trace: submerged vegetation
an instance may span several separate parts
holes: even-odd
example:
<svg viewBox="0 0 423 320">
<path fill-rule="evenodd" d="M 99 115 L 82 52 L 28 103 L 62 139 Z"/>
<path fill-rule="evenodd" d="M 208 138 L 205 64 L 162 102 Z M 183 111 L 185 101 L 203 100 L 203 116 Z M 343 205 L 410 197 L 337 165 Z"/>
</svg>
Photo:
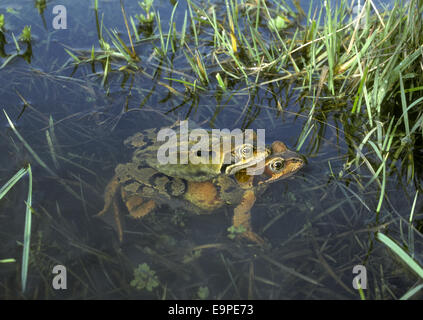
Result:
<svg viewBox="0 0 423 320">
<path fill-rule="evenodd" d="M 0 64 L 0 69 L 2 69 L 16 57 L 21 57 L 25 59 L 29 63 L 31 62 L 32 52 L 32 48 L 31 39 L 32 41 L 31 32 L 31 27 L 27 25 L 23 29 L 21 34 L 20 34 L 17 39 L 13 33 L 8 33 L 5 27 L 5 21 L 4 14 L 0 14 L 0 57 L 5 60 Z M 11 41 L 13 41 L 15 52 L 9 52 L 5 49 Z M 23 49 L 20 45 L 24 45 Z"/>
<path fill-rule="evenodd" d="M 97 109 L 95 115 L 81 112 L 83 120 L 62 136 L 76 135 L 69 145 L 90 139 L 106 122 L 113 131 L 125 112 L 134 111 L 157 114 L 167 119 L 174 113 L 189 119 L 202 110 L 199 101 L 213 96 L 217 106 L 207 106 L 209 125 L 214 127 L 228 102 L 234 101 L 236 124 L 244 128 L 276 123 L 287 115 L 303 123 L 296 141 L 296 148 L 311 158 L 320 156 L 325 142 L 326 127 L 334 131 L 334 139 L 346 142 L 341 165 L 334 165 L 338 157 L 325 158 L 318 164 L 325 173 L 315 177 L 305 176 L 284 195 L 288 200 L 282 206 L 272 205 L 281 198 L 270 195 L 266 221 L 261 228 L 262 233 L 289 218 L 299 224 L 285 230 L 286 236 L 275 236 L 271 251 L 244 245 L 242 252 L 237 242 L 217 243 L 213 240 L 201 245 L 186 239 L 184 213 L 176 212 L 171 219 L 160 215 L 149 218 L 149 226 L 142 225 L 143 231 L 128 231 L 138 240 L 150 239 L 149 245 L 135 244 L 130 248 L 138 253 L 131 259 L 118 250 L 111 252 L 98 248 L 94 240 L 88 244 L 89 232 L 80 237 L 70 231 L 76 228 L 74 223 L 66 224 L 63 205 L 57 200 L 49 210 L 42 206 L 38 209 L 71 248 L 82 252 L 101 265 L 109 295 L 119 292 L 123 297 L 134 290 L 144 298 L 282 298 L 291 290 L 293 298 L 323 298 L 334 297 L 325 283 L 334 283 L 340 291 L 336 296 L 362 299 L 415 298 L 423 287 L 421 219 L 418 197 L 422 189 L 423 125 L 423 0 L 393 1 L 389 7 L 376 6 L 375 1 L 319 1 L 304 9 L 295 1 L 238 0 L 173 2 L 173 8 L 165 14 L 154 0 L 141 0 L 136 9 L 130 10 L 120 3 L 121 12 L 112 19 L 121 19 L 123 27 L 119 30 L 107 21 L 97 0 L 92 0 L 97 41 L 84 50 L 66 45 L 64 49 L 69 59 L 50 74 L 43 74 L 43 80 L 75 85 L 91 99 L 96 99 L 95 82 L 109 96 L 113 96 L 118 80 L 124 100 L 122 110 Z M 87 199 L 99 197 L 106 180 L 100 175 L 102 170 L 110 172 L 118 160 L 119 148 L 101 138 L 94 142 L 102 155 L 65 153 L 55 134 L 60 123 L 36 111 L 35 122 L 43 123 L 45 161 L 7 120 L 33 162 L 40 167 L 70 196 L 81 204 L 83 221 L 88 224 L 95 205 Z M 31 27 L 25 27 L 18 38 L 5 27 L 5 15 L 0 15 L 0 69 L 13 68 L 12 60 L 20 55 L 30 62 L 32 55 Z M 26 226 L 21 282 L 25 288 L 28 259 L 32 261 L 44 283 L 42 262 L 57 263 L 45 250 L 54 252 L 59 243 L 41 245 L 43 232 L 31 235 L 39 241 L 34 252 L 29 255 L 29 231 Z M 97 296 L 102 290 L 94 273 L 80 256 L 76 262 L 70 263 L 72 276 L 78 284 L 71 294 Z M 355 291 L 350 285 L 350 278 L 339 276 L 339 270 L 350 275 L 352 264 L 368 265 L 373 275 L 371 289 Z M 411 206 L 399 214 L 390 196 L 397 184 L 414 195 Z M 410 286 L 398 288 L 385 284 L 387 272 L 393 280 L 401 279 Z M 45 0 L 35 2 L 45 28 Z M 149 105 L 164 103 L 177 100 L 166 111 Z M 64 178 L 60 172 L 66 164 L 77 170 Z M 95 80 L 87 86 L 79 83 L 81 74 Z M 98 125 L 94 131 L 84 121 L 93 117 Z M 32 112 L 36 109 L 18 92 L 18 96 Z M 0 268 L 10 261 L 8 256 L 0 256 Z M 231 239 L 244 230 L 228 229 Z M 397 269 L 412 270 L 413 274 L 394 274 Z M 54 295 L 46 284 L 44 295 L 49 297 Z M 27 216 L 31 214 L 31 201 L 26 201 Z M 71 250 L 65 257 L 66 261 L 75 260 Z M 73 117 L 69 108 L 62 121 Z M 8 183 L 0 191 L 0 197 L 7 193 Z M 266 122 L 260 121 L 260 114 L 267 114 Z M 114 160 L 105 166 L 106 157 Z M 158 90 L 162 96 L 153 99 Z M 385 263 L 391 257 L 395 264 Z"/>
</svg>

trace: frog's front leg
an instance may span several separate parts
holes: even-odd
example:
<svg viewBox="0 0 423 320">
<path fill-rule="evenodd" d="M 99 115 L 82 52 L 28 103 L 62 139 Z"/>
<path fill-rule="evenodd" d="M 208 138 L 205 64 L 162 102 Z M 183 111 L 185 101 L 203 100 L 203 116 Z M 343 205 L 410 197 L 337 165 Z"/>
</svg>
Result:
<svg viewBox="0 0 423 320">
<path fill-rule="evenodd" d="M 245 231 L 239 235 L 251 241 L 259 244 L 263 244 L 264 240 L 258 235 L 252 231 L 251 220 L 251 215 L 250 211 L 254 204 L 256 199 L 255 194 L 253 190 L 247 190 L 243 195 L 241 203 L 234 209 L 233 223 L 233 227 L 238 228 L 242 226 L 245 230 Z"/>
</svg>

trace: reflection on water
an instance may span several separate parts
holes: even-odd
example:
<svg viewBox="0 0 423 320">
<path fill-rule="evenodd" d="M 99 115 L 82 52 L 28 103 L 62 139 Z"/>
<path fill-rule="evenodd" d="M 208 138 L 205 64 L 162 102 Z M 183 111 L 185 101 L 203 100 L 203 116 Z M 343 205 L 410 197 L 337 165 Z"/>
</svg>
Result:
<svg viewBox="0 0 423 320">
<path fill-rule="evenodd" d="M 334 111 L 343 107 L 345 102 L 330 108 L 323 97 L 312 111 L 311 101 L 301 98 L 294 82 L 246 89 L 235 83 L 226 94 L 219 89 L 193 92 L 178 83 L 172 83 L 176 93 L 164 86 L 165 78 L 173 78 L 173 72 L 156 60 L 148 60 L 154 47 L 149 41 L 138 50 L 146 62 L 144 72 L 111 73 L 104 90 L 99 66 L 84 65 L 75 70 L 67 62 L 69 57 L 62 47 L 90 49 L 97 39 L 93 9 L 87 10 L 84 1 L 66 2 L 74 8 L 81 8 L 78 15 L 69 16 L 69 31 L 55 31 L 50 29 L 51 10 L 48 6 L 41 15 L 31 6 L 13 7 L 17 14 L 6 14 L 7 28 L 18 31 L 31 20 L 33 37 L 33 59 L 30 65 L 20 58 L 0 71 L 0 103 L 16 123 L 20 133 L 55 174 L 51 174 L 39 166 L 7 125 L 0 129 L 1 138 L 0 176 L 2 184 L 29 160 L 34 168 L 32 240 L 27 298 L 147 298 L 192 299 L 206 296 L 211 299 L 305 299 L 360 298 L 352 284 L 354 265 L 362 264 L 367 267 L 370 281 L 368 293 L 370 299 L 398 299 L 417 280 L 375 237 L 375 231 L 382 230 L 404 245 L 413 237 L 415 258 L 421 262 L 421 235 L 406 227 L 416 191 L 393 175 L 388 182 L 386 198 L 379 214 L 374 213 L 380 197 L 377 183 L 368 184 L 372 175 L 366 166 L 343 165 L 355 155 L 354 144 L 360 143 L 360 128 Z M 125 240 L 119 244 L 112 213 L 100 219 L 93 216 L 102 208 L 104 189 L 118 163 L 126 163 L 132 154 L 122 144 L 125 138 L 144 129 L 162 127 L 187 118 L 207 128 L 266 128 L 266 142 L 281 140 L 294 149 L 306 130 L 310 133 L 299 151 L 307 157 L 308 163 L 297 175 L 273 184 L 257 200 L 252 212 L 253 229 L 268 240 L 269 246 L 265 248 L 228 239 L 226 230 L 232 219 L 232 208 L 226 207 L 213 215 L 191 216 L 184 210 L 163 206 L 153 214 L 139 220 L 124 218 Z M 0 203 L 0 243 L 0 259 L 15 258 L 17 263 L 0 264 L 0 298 L 22 298 L 18 273 L 22 247 L 15 244 L 22 241 L 26 193 L 25 182 L 20 182 Z M 50 287 L 51 269 L 59 263 L 67 267 L 69 289 L 59 293 Z M 105 24 L 124 30 L 123 20 L 114 18 L 120 8 L 118 2 L 107 2 L 101 5 Z M 137 278 L 145 287 L 140 291 L 131 286 L 135 268 L 145 263 L 148 269 Z M 184 57 L 174 55 L 172 62 L 185 76 L 188 65 Z M 169 4 L 159 4 L 162 21 L 170 18 Z M 175 19 L 182 26 L 185 7 L 181 7 Z M 421 203 L 417 202 L 415 217 L 421 219 Z M 314 124 L 307 123 L 307 114 L 314 112 Z M 135 4 L 128 4 L 127 11 L 138 10 Z"/>
</svg>

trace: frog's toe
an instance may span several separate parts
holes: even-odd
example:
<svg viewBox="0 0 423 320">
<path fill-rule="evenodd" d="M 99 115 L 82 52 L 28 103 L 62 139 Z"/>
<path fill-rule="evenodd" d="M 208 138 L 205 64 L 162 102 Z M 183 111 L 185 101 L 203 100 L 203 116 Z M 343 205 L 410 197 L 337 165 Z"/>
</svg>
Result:
<svg viewBox="0 0 423 320">
<path fill-rule="evenodd" d="M 145 202 L 143 198 L 138 196 L 134 196 L 127 199 L 125 203 L 132 218 L 140 218 L 146 215 L 153 210 L 156 206 L 156 205 L 155 201 L 151 200 L 149 200 Z"/>
</svg>

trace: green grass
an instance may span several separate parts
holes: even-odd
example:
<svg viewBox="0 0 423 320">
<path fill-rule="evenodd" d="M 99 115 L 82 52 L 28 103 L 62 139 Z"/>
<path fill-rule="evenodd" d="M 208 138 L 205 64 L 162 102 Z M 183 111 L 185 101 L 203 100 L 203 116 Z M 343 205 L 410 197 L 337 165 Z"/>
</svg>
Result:
<svg viewBox="0 0 423 320">
<path fill-rule="evenodd" d="M 11 32 L 5 28 L 5 18 L 4 14 L 0 14 L 0 58 L 4 59 L 2 63 L 0 63 L 0 70 L 4 68 L 12 62 L 15 58 L 20 57 L 24 59 L 30 64 L 32 53 L 32 43 L 31 26 L 26 25 L 19 36 L 15 38 L 15 34 Z M 15 49 L 14 51 L 11 51 L 9 47 L 12 42 L 13 42 Z"/>
<path fill-rule="evenodd" d="M 377 239 L 385 245 L 394 253 L 399 257 L 399 259 L 419 277 L 421 282 L 423 279 L 423 269 L 404 248 L 399 245 L 393 240 L 384 234 L 378 231 L 377 235 Z M 406 300 L 410 298 L 423 288 L 423 284 L 420 284 L 411 289 L 401 297 L 401 300 Z"/>
<path fill-rule="evenodd" d="M 32 173 L 30 163 L 24 168 L 20 169 L 10 180 L 6 182 L 0 190 L 0 200 L 5 196 L 12 187 L 26 175 L 28 175 L 28 193 L 26 203 L 25 201 L 26 207 L 23 248 L 22 258 L 21 269 L 21 280 L 22 292 L 23 294 L 26 290 L 28 274 L 29 259 L 30 243 L 31 235 L 32 199 Z M 0 261 L 1 263 L 14 262 L 14 259 L 4 259 Z"/>
<path fill-rule="evenodd" d="M 398 256 L 401 260 L 405 262 L 408 267 L 412 270 L 422 279 L 423 279 L 423 268 L 415 262 L 415 260 L 402 248 L 395 242 L 381 232 L 378 232 L 376 237 Z"/>
</svg>

